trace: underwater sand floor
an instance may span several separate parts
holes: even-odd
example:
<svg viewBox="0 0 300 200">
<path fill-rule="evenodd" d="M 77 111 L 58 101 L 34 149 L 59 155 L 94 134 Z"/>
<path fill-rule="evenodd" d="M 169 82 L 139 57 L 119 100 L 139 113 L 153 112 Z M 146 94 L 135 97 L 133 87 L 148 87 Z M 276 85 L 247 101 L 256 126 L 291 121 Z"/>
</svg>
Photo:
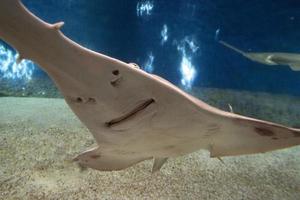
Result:
<svg viewBox="0 0 300 200">
<path fill-rule="evenodd" d="M 223 157 L 224 164 L 216 159 L 209 158 L 208 152 L 200 151 L 182 157 L 172 158 L 165 164 L 160 172 L 152 175 L 150 171 L 152 166 L 152 161 L 146 161 L 125 170 L 117 172 L 104 172 L 88 169 L 82 171 L 76 164 L 71 162 L 72 157 L 94 145 L 93 137 L 77 119 L 62 99 L 23 98 L 1 97 L 0 103 L 0 199 L 98 199 L 227 199 L 279 199 L 300 199 L 300 147 L 296 147 L 262 154 L 234 157 Z"/>
</svg>

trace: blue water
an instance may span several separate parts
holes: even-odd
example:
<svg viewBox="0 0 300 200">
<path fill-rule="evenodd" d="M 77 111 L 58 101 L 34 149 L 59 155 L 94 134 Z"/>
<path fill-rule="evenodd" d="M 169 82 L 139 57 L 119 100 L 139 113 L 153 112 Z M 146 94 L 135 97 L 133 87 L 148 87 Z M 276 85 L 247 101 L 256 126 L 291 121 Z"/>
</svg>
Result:
<svg viewBox="0 0 300 200">
<path fill-rule="evenodd" d="M 253 0 L 249 1 L 241 0 L 154 0 L 150 1 L 144 0 L 51 0 L 44 1 L 29 0 L 23 0 L 24 4 L 34 13 L 45 21 L 52 23 L 64 20 L 65 24 L 62 30 L 66 35 L 83 46 L 127 62 L 134 62 L 140 65 L 146 71 L 157 74 L 188 90 L 194 86 L 228 88 L 240 90 L 261 91 L 294 95 L 300 95 L 300 72 L 291 71 L 288 66 L 278 66 L 272 67 L 256 63 L 249 60 L 221 45 L 216 41 L 223 40 L 245 51 L 258 52 L 256 51 L 289 52 L 300 53 L 300 0 Z M 32 73 L 32 78 L 46 76 L 40 69 L 35 68 Z M 4 76 L 6 72 L 2 71 L 0 76 Z"/>
</svg>

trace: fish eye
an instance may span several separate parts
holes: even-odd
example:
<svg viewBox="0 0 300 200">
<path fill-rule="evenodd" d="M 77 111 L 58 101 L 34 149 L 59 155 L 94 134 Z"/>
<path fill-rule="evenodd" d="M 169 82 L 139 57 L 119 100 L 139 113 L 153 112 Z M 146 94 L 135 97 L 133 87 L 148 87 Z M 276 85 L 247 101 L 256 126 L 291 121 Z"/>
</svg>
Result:
<svg viewBox="0 0 300 200">
<path fill-rule="evenodd" d="M 119 70 L 114 70 L 113 69 L 112 74 L 117 76 L 118 74 L 119 76 Z"/>
</svg>

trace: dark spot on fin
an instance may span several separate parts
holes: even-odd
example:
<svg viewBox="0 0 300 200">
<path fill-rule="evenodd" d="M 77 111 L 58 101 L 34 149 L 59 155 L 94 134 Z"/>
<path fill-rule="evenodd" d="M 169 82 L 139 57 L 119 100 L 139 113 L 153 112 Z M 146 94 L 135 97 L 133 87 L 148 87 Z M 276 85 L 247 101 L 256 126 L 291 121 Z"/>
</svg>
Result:
<svg viewBox="0 0 300 200">
<path fill-rule="evenodd" d="M 272 130 L 260 127 L 255 127 L 255 132 L 262 136 L 273 136 L 274 134 L 274 132 Z"/>
<path fill-rule="evenodd" d="M 300 137 L 300 132 L 298 131 L 293 131 L 294 138 L 295 137 Z"/>
<path fill-rule="evenodd" d="M 94 154 L 90 156 L 90 158 L 95 159 L 99 158 L 100 157 L 102 156 L 95 154 Z"/>
<path fill-rule="evenodd" d="M 114 126 L 112 125 L 118 124 L 135 116 L 136 114 L 145 109 L 150 105 L 155 102 L 155 100 L 151 98 L 151 99 L 146 100 L 142 103 L 136 106 L 134 109 L 127 113 L 117 118 L 111 120 L 105 123 L 106 126 L 109 127 Z"/>
</svg>

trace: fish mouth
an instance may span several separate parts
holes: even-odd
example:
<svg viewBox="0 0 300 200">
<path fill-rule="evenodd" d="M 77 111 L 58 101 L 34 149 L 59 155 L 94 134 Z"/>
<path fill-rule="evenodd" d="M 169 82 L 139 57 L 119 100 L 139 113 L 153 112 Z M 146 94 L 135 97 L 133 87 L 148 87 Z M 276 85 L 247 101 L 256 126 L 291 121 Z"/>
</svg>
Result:
<svg viewBox="0 0 300 200">
<path fill-rule="evenodd" d="M 150 106 L 150 105 L 155 103 L 155 100 L 152 98 L 144 100 L 135 107 L 128 112 L 121 116 L 113 119 L 109 121 L 105 122 L 106 127 L 108 127 L 110 128 L 118 125 L 128 121 L 135 118 L 136 116 Z"/>
</svg>

